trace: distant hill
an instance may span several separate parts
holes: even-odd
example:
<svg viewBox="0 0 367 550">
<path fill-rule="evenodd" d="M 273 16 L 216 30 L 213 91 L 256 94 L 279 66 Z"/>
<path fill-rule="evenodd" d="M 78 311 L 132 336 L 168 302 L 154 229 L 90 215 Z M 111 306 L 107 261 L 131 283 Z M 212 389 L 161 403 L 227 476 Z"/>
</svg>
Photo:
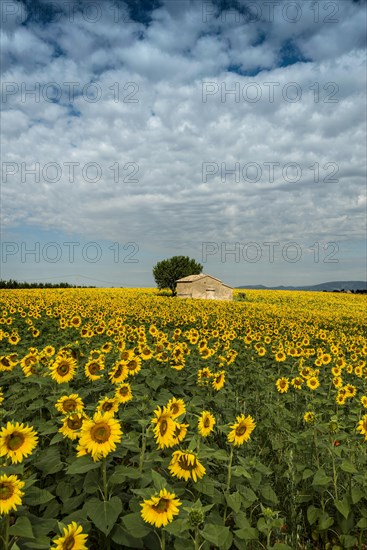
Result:
<svg viewBox="0 0 367 550">
<path fill-rule="evenodd" d="M 316 291 L 350 290 L 351 291 L 362 290 L 367 291 L 367 281 L 332 281 L 310 286 L 283 286 L 269 287 L 262 285 L 246 285 L 235 287 L 241 289 L 248 289 L 289 290 Z"/>
</svg>

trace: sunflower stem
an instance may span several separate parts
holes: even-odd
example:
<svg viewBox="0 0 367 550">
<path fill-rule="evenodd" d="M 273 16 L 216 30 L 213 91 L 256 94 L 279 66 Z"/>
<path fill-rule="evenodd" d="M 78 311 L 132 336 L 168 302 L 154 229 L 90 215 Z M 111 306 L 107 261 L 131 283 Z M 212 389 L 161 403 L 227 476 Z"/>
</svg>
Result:
<svg viewBox="0 0 367 550">
<path fill-rule="evenodd" d="M 230 489 L 231 479 L 231 471 L 233 459 L 233 446 L 231 446 L 230 451 L 230 455 L 228 464 L 227 475 L 227 484 L 226 489 L 227 493 Z"/>
<path fill-rule="evenodd" d="M 227 472 L 227 477 L 226 494 L 230 494 L 231 477 L 231 473 L 233 458 L 233 446 L 231 446 L 230 449 L 230 453 Z M 225 524 L 227 517 L 227 511 L 228 507 L 226 502 L 223 518 L 224 524 Z"/>
<path fill-rule="evenodd" d="M 166 546 L 165 531 L 162 531 L 161 536 L 161 550 L 165 550 Z"/>
<path fill-rule="evenodd" d="M 145 455 L 146 445 L 146 440 L 147 436 L 146 429 L 144 426 L 142 433 L 142 444 L 139 462 L 139 470 L 140 474 L 142 473 Z"/>
<path fill-rule="evenodd" d="M 107 464 L 106 459 L 104 456 L 102 463 L 102 470 L 103 484 L 103 488 L 104 500 L 107 501 L 108 499 L 107 479 Z"/>
<path fill-rule="evenodd" d="M 7 514 L 5 520 L 5 529 L 4 536 L 5 550 L 8 550 L 9 546 L 9 530 L 10 520 L 10 516 L 11 515 Z"/>
</svg>

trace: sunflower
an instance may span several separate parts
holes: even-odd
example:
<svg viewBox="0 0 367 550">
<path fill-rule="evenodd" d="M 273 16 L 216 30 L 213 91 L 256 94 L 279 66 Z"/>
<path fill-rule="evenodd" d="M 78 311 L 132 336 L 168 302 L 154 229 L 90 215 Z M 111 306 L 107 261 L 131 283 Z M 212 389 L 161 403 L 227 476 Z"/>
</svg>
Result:
<svg viewBox="0 0 367 550">
<path fill-rule="evenodd" d="M 0 386 L 0 405 L 4 400 L 4 394 L 2 389 Z"/>
<path fill-rule="evenodd" d="M 197 457 L 195 453 L 186 451 L 182 451 L 178 450 L 173 453 L 171 461 L 169 465 L 169 470 L 172 475 L 180 479 L 187 481 L 191 479 L 195 482 L 200 479 L 205 475 L 206 471 L 205 467 L 201 464 Z"/>
<path fill-rule="evenodd" d="M 146 345 L 142 347 L 142 348 L 140 351 L 140 355 L 143 361 L 144 360 L 148 360 L 152 358 L 153 357 L 153 353 L 151 349 Z"/>
<path fill-rule="evenodd" d="M 77 524 L 76 522 L 72 521 L 72 523 L 63 528 L 63 536 L 56 539 L 53 542 L 54 545 L 51 550 L 88 550 L 85 544 L 87 539 L 87 535 L 82 533 L 82 526 Z"/>
<path fill-rule="evenodd" d="M 343 383 L 343 381 L 341 377 L 333 377 L 332 382 L 335 388 L 338 388 L 342 387 Z"/>
<path fill-rule="evenodd" d="M 360 400 L 361 403 L 364 408 L 367 408 L 367 395 L 365 395 L 361 397 Z"/>
<path fill-rule="evenodd" d="M 186 408 L 183 399 L 177 399 L 173 396 L 168 402 L 166 407 L 171 414 L 171 418 L 175 419 L 180 416 L 186 412 Z"/>
<path fill-rule="evenodd" d="M 212 387 L 217 391 L 218 391 L 224 386 L 225 378 L 225 371 L 221 371 L 217 373 L 215 373 L 213 374 Z"/>
<path fill-rule="evenodd" d="M 316 418 L 315 413 L 311 411 L 307 411 L 306 413 L 305 411 L 303 418 L 306 423 L 308 423 L 312 424 L 315 422 Z"/>
<path fill-rule="evenodd" d="M 276 386 L 279 393 L 286 393 L 288 390 L 289 386 L 289 382 L 288 378 L 282 377 L 276 381 Z"/>
<path fill-rule="evenodd" d="M 214 425 L 216 424 L 216 421 L 213 415 L 208 411 L 203 411 L 200 416 L 198 422 L 198 430 L 199 434 L 203 437 L 207 437 L 214 429 Z"/>
<path fill-rule="evenodd" d="M 198 373 L 198 384 L 201 385 L 207 384 L 209 380 L 213 375 L 213 374 L 208 367 L 206 367 L 204 368 L 199 370 Z"/>
<path fill-rule="evenodd" d="M 117 361 L 111 370 L 109 374 L 109 376 L 111 383 L 116 384 L 123 382 L 127 377 L 128 375 L 128 371 L 127 366 L 125 361 L 119 360 L 121 361 Z"/>
<path fill-rule="evenodd" d="M 282 351 L 278 351 L 275 356 L 275 360 L 278 362 L 282 362 L 286 360 L 286 354 Z"/>
<path fill-rule="evenodd" d="M 85 366 L 85 376 L 91 381 L 95 381 L 100 379 L 103 375 L 98 373 L 104 370 L 104 366 L 100 359 L 94 360 L 95 359 L 92 360 L 87 362 Z"/>
<path fill-rule="evenodd" d="M 84 407 L 84 403 L 78 394 L 69 394 L 71 395 L 62 396 L 55 404 L 56 409 L 61 413 L 65 414 L 73 412 L 82 412 Z"/>
<path fill-rule="evenodd" d="M 63 436 L 73 440 L 77 439 L 80 435 L 83 421 L 89 418 L 81 412 L 77 413 L 72 413 L 65 417 L 63 421 L 63 426 L 58 431 L 63 434 Z"/>
<path fill-rule="evenodd" d="M 248 441 L 252 432 L 256 426 L 253 418 L 249 414 L 246 418 L 243 413 L 242 415 L 236 417 L 237 422 L 230 426 L 231 430 L 227 437 L 229 442 L 236 446 L 239 446 Z"/>
<path fill-rule="evenodd" d="M 0 430 L 0 456 L 5 456 L 10 459 L 13 463 L 19 463 L 23 461 L 23 458 L 31 454 L 37 445 L 38 438 L 37 434 L 32 428 L 19 423 L 13 424 L 9 421 L 7 425 Z"/>
<path fill-rule="evenodd" d="M 311 376 L 313 377 L 308 378 L 307 383 L 308 389 L 309 387 L 312 391 L 313 390 L 317 389 L 320 385 L 320 383 L 317 377 L 315 376 Z"/>
<path fill-rule="evenodd" d="M 115 397 L 118 401 L 120 403 L 125 403 L 129 401 L 133 398 L 130 384 L 128 383 L 123 383 L 118 386 L 116 390 Z"/>
<path fill-rule="evenodd" d="M 126 367 L 127 365 L 128 375 L 131 376 L 135 376 L 141 369 L 141 359 L 138 357 L 134 357 L 128 361 L 127 362 Z"/>
<path fill-rule="evenodd" d="M 365 436 L 365 440 L 367 441 L 367 414 L 362 417 L 362 418 L 358 423 L 358 425 L 356 429 L 358 431 L 363 435 Z"/>
<path fill-rule="evenodd" d="M 344 387 L 346 391 L 346 396 L 349 397 L 353 397 L 356 395 L 357 391 L 356 387 L 355 386 L 351 384 L 348 384 L 345 386 Z"/>
<path fill-rule="evenodd" d="M 77 456 L 82 456 L 86 453 L 90 454 L 95 462 L 106 456 L 112 451 L 116 450 L 116 443 L 120 443 L 123 434 L 119 422 L 109 413 L 104 413 L 96 412 L 94 415 L 92 420 L 85 420 L 82 425 L 78 448 L 78 452 Z"/>
<path fill-rule="evenodd" d="M 49 345 L 43 349 L 43 353 L 48 357 L 52 357 L 55 353 L 55 348 L 53 346 Z"/>
<path fill-rule="evenodd" d="M 23 481 L 19 480 L 17 476 L 13 475 L 8 475 L 4 474 L 0 476 L 0 515 L 8 514 L 12 510 L 16 510 L 17 506 L 21 505 L 21 498 L 25 493 L 21 490 L 25 484 Z"/>
<path fill-rule="evenodd" d="M 3 371 L 10 371 L 14 368 L 15 364 L 15 363 L 12 362 L 8 356 L 1 356 L 0 359 L 0 372 Z"/>
<path fill-rule="evenodd" d="M 178 445 L 177 444 L 182 442 L 186 436 L 187 432 L 187 428 L 190 426 L 187 424 L 179 423 L 175 423 L 174 440 L 174 445 Z"/>
<path fill-rule="evenodd" d="M 77 366 L 75 359 L 65 356 L 59 356 L 50 367 L 52 379 L 59 383 L 66 383 L 70 381 L 74 376 Z"/>
<path fill-rule="evenodd" d="M 296 377 L 291 380 L 291 384 L 296 390 L 300 390 L 302 386 L 303 382 L 303 379 L 300 377 Z"/>
<path fill-rule="evenodd" d="M 323 354 L 321 358 L 322 360 L 322 364 L 324 364 L 325 365 L 330 363 L 331 361 L 331 355 L 327 353 L 326 353 L 324 354 Z"/>
<path fill-rule="evenodd" d="M 119 403 L 115 398 L 114 398 L 105 397 L 98 401 L 98 403 L 96 409 L 97 412 L 100 412 L 104 413 L 109 412 L 113 414 L 118 411 Z"/>
<path fill-rule="evenodd" d="M 155 426 L 153 429 L 154 436 L 157 444 L 160 449 L 173 446 L 175 442 L 174 436 L 176 425 L 169 410 L 165 407 L 159 407 L 154 411 L 155 417 L 151 421 Z"/>
<path fill-rule="evenodd" d="M 140 505 L 142 507 L 141 516 L 145 522 L 153 525 L 158 528 L 164 526 L 173 521 L 174 516 L 178 515 L 179 513 L 178 507 L 182 504 L 180 500 L 176 498 L 175 493 L 170 493 L 165 489 L 161 489 L 159 493 L 154 495 L 149 499 L 144 500 Z"/>
</svg>

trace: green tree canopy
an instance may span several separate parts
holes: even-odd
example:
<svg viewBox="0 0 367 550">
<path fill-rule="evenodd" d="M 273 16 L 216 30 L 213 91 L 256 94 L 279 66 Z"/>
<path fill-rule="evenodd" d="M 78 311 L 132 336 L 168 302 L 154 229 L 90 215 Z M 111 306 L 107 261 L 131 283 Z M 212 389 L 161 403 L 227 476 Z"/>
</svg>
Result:
<svg viewBox="0 0 367 550">
<path fill-rule="evenodd" d="M 181 278 L 191 275 L 202 273 L 203 266 L 194 260 L 186 256 L 173 256 L 175 257 L 158 262 L 153 269 L 153 274 L 156 284 L 159 289 L 168 288 L 172 291 L 172 295 L 176 295 L 176 281 Z"/>
</svg>

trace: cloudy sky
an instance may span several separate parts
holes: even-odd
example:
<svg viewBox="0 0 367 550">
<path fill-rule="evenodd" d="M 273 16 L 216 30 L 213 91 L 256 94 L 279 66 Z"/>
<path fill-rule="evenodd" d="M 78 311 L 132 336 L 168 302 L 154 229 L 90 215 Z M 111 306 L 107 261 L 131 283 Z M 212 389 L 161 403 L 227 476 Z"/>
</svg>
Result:
<svg viewBox="0 0 367 550">
<path fill-rule="evenodd" d="M 157 261 L 176 255 L 187 255 L 202 263 L 205 271 L 232 285 L 316 284 L 325 281 L 366 280 L 366 3 L 361 0 L 310 1 L 132 0 L 126 1 L 4 0 L 1 5 L 2 128 L 1 227 L 2 251 L 1 279 L 60 281 L 99 286 L 154 286 L 151 269 Z"/>
</svg>

